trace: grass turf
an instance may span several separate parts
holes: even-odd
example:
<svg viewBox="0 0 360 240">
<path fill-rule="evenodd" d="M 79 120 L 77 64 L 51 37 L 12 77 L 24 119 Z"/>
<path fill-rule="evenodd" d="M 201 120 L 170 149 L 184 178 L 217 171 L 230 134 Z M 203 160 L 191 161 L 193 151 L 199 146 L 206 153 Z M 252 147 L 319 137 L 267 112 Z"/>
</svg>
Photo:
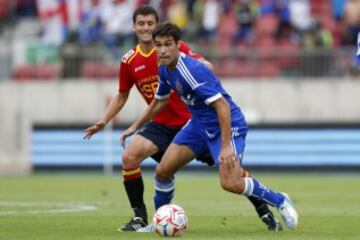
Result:
<svg viewBox="0 0 360 240">
<path fill-rule="evenodd" d="M 265 184 L 275 190 L 284 191 L 290 194 L 300 215 L 298 228 L 294 231 L 286 229 L 278 233 L 268 232 L 265 226 L 259 219 L 247 199 L 241 196 L 225 192 L 219 187 L 218 175 L 211 173 L 186 172 L 176 175 L 177 187 L 174 202 L 184 208 L 189 218 L 189 229 L 179 238 L 186 239 L 341 239 L 359 239 L 360 219 L 360 176 L 353 174 L 257 174 L 257 178 Z M 0 177 L 0 239 L 12 239 L 40 240 L 63 239 L 158 239 L 161 237 L 151 233 L 125 233 L 116 231 L 119 226 L 129 220 L 132 215 L 122 184 L 121 176 L 87 175 L 39 175 L 24 177 Z M 150 217 L 152 214 L 152 197 L 153 193 L 152 174 L 144 174 L 146 188 L 145 197 Z M 92 211 L 72 211 L 74 205 L 82 207 L 98 207 Z M 277 211 L 273 209 L 279 218 Z"/>
</svg>

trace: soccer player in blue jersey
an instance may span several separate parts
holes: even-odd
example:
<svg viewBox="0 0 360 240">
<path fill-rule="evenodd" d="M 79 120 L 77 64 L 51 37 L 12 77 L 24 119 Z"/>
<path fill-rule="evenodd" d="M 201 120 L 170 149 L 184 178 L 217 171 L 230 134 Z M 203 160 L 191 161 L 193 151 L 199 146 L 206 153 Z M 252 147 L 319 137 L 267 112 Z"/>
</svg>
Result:
<svg viewBox="0 0 360 240">
<path fill-rule="evenodd" d="M 175 188 L 174 177 L 175 172 L 195 157 L 209 151 L 219 169 L 220 182 L 223 189 L 230 192 L 255 197 L 278 209 L 286 224 L 291 229 L 295 229 L 298 223 L 298 215 L 290 199 L 286 194 L 273 191 L 254 178 L 243 174 L 244 170 L 241 165 L 242 157 L 245 145 L 245 139 L 248 129 L 244 116 L 239 108 L 223 88 L 218 78 L 204 65 L 198 61 L 179 52 L 178 45 L 180 38 L 180 30 L 175 24 L 165 23 L 159 25 L 153 32 L 153 38 L 158 56 L 159 66 L 159 84 L 155 99 L 140 118 L 122 134 L 121 139 L 124 143 L 125 138 L 131 135 L 165 107 L 171 91 L 179 95 L 192 114 L 191 119 L 174 138 L 156 169 L 155 180 L 155 195 L 154 200 L 156 209 L 172 200 Z"/>
</svg>

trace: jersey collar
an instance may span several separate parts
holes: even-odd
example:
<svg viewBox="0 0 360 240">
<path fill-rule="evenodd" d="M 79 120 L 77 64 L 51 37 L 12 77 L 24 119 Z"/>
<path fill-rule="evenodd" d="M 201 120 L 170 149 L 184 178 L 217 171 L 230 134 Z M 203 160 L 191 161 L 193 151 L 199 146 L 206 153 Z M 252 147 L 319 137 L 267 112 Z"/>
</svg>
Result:
<svg viewBox="0 0 360 240">
<path fill-rule="evenodd" d="M 141 50 L 140 45 L 139 43 L 136 47 L 136 51 L 140 53 L 140 55 L 142 55 L 144 57 L 149 57 L 155 50 L 155 48 L 154 48 L 147 54 L 146 54 Z"/>
</svg>

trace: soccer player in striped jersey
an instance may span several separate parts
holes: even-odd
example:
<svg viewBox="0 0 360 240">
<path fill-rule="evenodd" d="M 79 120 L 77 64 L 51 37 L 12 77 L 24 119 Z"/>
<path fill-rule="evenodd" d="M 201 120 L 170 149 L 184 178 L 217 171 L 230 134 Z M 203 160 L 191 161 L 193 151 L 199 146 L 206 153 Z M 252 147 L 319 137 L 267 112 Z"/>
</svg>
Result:
<svg viewBox="0 0 360 240">
<path fill-rule="evenodd" d="M 144 187 L 140 166 L 141 162 L 149 156 L 159 162 L 163 154 L 177 133 L 184 125 L 190 117 L 190 113 L 176 94 L 170 94 L 169 99 L 169 105 L 153 118 L 144 128 L 140 129 L 138 133 L 130 144 L 126 147 L 122 156 L 123 170 L 122 168 L 123 181 L 127 195 L 135 216 L 126 224 L 118 229 L 122 231 L 134 231 L 147 225 L 148 216 L 143 197 Z M 118 113 L 119 113 L 127 101 L 130 90 L 135 85 L 146 102 L 149 104 L 153 101 L 158 84 L 158 62 L 151 35 L 158 22 L 158 15 L 152 7 L 144 6 L 137 9 L 133 15 L 134 30 L 139 40 L 139 44 L 126 53 L 122 58 L 120 66 L 118 94 L 112 100 L 100 120 L 92 126 L 85 130 L 85 139 L 90 139 L 92 135 L 103 129 L 106 124 Z M 281 229 L 281 225 L 270 211 L 265 203 L 254 198 L 250 198 L 259 215 L 266 224 L 270 230 L 277 230 Z M 197 54 L 192 52 L 190 48 L 183 42 L 180 41 L 178 47 L 179 51 L 187 55 L 200 60 L 210 67 L 211 65 Z M 209 153 L 197 156 L 197 159 L 210 165 L 214 163 Z"/>
<path fill-rule="evenodd" d="M 190 121 L 179 131 L 165 153 L 156 169 L 155 184 L 155 195 L 154 200 L 156 209 L 171 202 L 175 190 L 174 173 L 196 156 L 210 151 L 213 159 L 219 170 L 220 182 L 223 189 L 230 192 L 259 199 L 278 209 L 286 224 L 291 229 L 296 229 L 298 222 L 298 215 L 288 195 L 273 191 L 253 177 L 244 175 L 245 171 L 241 165 L 245 143 L 245 139 L 248 129 L 244 116 L 240 109 L 233 101 L 229 95 L 223 88 L 219 80 L 211 71 L 200 62 L 178 51 L 180 36 L 180 30 L 175 24 L 165 23 L 159 25 L 153 32 L 153 38 L 159 61 L 159 86 L 154 100 L 141 117 L 122 134 L 121 138 L 122 142 L 164 108 L 168 103 L 172 90 L 180 97 L 192 114 Z M 151 224 L 147 229 L 152 229 Z"/>
</svg>

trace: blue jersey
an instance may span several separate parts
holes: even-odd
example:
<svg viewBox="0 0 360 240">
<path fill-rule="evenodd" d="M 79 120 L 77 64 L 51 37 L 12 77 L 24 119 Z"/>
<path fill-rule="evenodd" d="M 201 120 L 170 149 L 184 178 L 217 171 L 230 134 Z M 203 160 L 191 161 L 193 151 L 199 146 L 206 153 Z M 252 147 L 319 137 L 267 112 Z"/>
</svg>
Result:
<svg viewBox="0 0 360 240">
<path fill-rule="evenodd" d="M 210 106 L 211 103 L 224 96 L 230 107 L 231 111 L 231 117 L 232 125 L 242 128 L 247 128 L 244 117 L 240 109 L 236 105 L 228 94 L 223 88 L 218 78 L 202 63 L 195 59 L 180 53 L 176 67 L 172 72 L 166 66 L 162 65 L 159 66 L 159 84 L 156 95 L 156 99 L 163 99 L 169 96 L 171 89 L 177 93 L 188 108 L 192 115 L 192 119 L 200 123 L 206 129 L 210 129 L 219 128 L 219 124 L 217 114 L 214 108 Z"/>
</svg>

